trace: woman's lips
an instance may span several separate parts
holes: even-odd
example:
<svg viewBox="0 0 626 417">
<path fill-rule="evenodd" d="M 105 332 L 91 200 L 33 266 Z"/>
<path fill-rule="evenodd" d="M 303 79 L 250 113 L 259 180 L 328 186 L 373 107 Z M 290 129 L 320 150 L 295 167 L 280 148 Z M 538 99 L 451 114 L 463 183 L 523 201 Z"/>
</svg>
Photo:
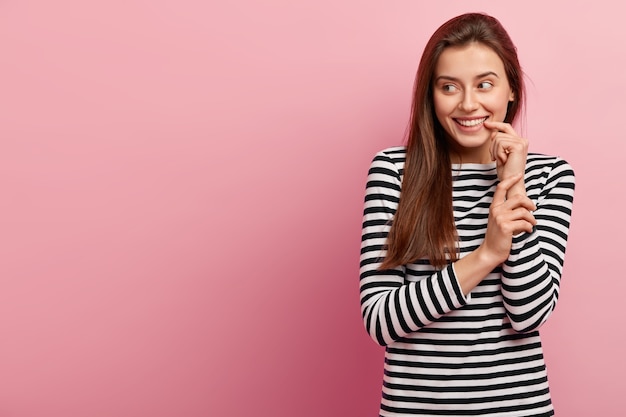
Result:
<svg viewBox="0 0 626 417">
<path fill-rule="evenodd" d="M 475 127 L 483 124 L 483 122 L 487 120 L 488 116 L 484 117 L 476 118 L 453 118 L 454 121 L 458 124 L 464 127 Z"/>
</svg>

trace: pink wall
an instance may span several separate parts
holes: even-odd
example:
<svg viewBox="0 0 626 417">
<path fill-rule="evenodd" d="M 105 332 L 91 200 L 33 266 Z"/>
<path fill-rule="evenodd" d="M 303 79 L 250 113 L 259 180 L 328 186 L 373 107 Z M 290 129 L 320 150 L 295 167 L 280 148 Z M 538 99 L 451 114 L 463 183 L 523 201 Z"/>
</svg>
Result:
<svg viewBox="0 0 626 417">
<path fill-rule="evenodd" d="M 526 133 L 533 151 L 562 155 L 574 165 L 579 179 L 561 303 L 543 332 L 556 408 L 560 416 L 620 415 L 624 387 L 623 274 L 617 272 L 621 257 L 624 135 L 624 11 L 614 2 L 541 1 L 541 7 L 493 1 L 290 1 L 236 2 L 112 0 L 107 2 L 6 0 L 0 9 L 0 417 L 149 416 L 375 416 L 380 394 L 382 351 L 365 334 L 359 318 L 357 268 L 361 210 L 366 169 L 375 150 L 399 143 L 406 123 L 414 70 L 426 39 L 443 20 L 465 11 L 486 11 L 499 17 L 517 43 L 530 83 Z"/>
</svg>

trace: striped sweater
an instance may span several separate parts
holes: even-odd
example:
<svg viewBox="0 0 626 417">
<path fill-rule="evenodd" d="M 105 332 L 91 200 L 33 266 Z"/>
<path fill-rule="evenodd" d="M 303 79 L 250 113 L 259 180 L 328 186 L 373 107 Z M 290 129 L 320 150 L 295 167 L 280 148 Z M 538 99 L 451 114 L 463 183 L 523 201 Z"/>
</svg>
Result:
<svg viewBox="0 0 626 417">
<path fill-rule="evenodd" d="M 532 232 L 514 236 L 510 257 L 487 276 L 467 296 L 463 295 L 452 264 L 438 271 L 425 260 L 390 270 L 377 270 L 385 253 L 383 246 L 400 197 L 405 151 L 403 146 L 380 151 L 375 157 L 369 170 L 365 201 L 360 266 L 360 298 L 362 315 L 366 329 L 375 342 L 386 347 L 380 416 L 550 416 L 554 414 L 549 391 L 546 369 L 538 330 L 555 308 L 558 297 L 574 191 L 574 174 L 568 163 L 559 158 L 537 154 L 528 154 L 525 176 L 527 195 L 538 205 L 534 215 L 538 223 Z M 484 239 L 489 209 L 498 180 L 494 163 L 453 165 L 453 212 L 458 233 L 461 258 L 476 249 Z"/>
</svg>

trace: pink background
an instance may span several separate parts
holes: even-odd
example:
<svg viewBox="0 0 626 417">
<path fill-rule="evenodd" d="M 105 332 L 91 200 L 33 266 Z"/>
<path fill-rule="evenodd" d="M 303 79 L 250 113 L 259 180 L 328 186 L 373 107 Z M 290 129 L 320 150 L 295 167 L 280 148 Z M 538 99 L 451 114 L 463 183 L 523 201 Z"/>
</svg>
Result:
<svg viewBox="0 0 626 417">
<path fill-rule="evenodd" d="M 465 1 L 274 0 L 237 2 L 141 0 L 4 0 L 0 10 L 0 417 L 148 416 L 375 416 L 378 410 L 383 351 L 367 337 L 361 323 L 358 302 L 358 249 L 365 174 L 374 151 L 400 143 L 406 123 L 414 74 L 426 38 L 445 20 L 464 11 L 484 11 L 499 17 L 516 42 L 529 82 L 528 116 L 524 131 L 533 151 L 561 155 L 575 167 L 578 184 L 560 305 L 543 332 L 555 405 L 559 416 L 621 416 L 624 382 L 624 273 L 617 269 L 622 264 L 625 70 L 623 9 L 613 1 L 575 2 L 562 0 L 527 2 Z"/>
</svg>

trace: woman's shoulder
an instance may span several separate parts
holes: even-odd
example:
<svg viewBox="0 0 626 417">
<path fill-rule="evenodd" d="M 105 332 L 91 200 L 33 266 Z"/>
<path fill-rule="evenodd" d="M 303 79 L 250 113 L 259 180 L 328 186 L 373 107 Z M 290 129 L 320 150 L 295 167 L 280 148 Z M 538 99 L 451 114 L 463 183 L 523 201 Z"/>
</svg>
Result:
<svg viewBox="0 0 626 417">
<path fill-rule="evenodd" d="M 372 160 L 369 171 L 369 175 L 382 175 L 381 179 L 384 178 L 390 179 L 392 177 L 394 182 L 401 182 L 404 169 L 404 165 L 406 156 L 406 147 L 402 146 L 397 146 L 386 148 L 377 152 Z"/>
<path fill-rule="evenodd" d="M 525 177 L 526 188 L 529 197 L 538 203 L 551 194 L 553 199 L 557 198 L 560 204 L 571 204 L 576 183 L 574 172 L 568 162 L 561 157 L 535 153 L 529 153 L 527 156 L 527 161 Z"/>
<path fill-rule="evenodd" d="M 404 157 L 406 154 L 406 150 L 407 150 L 406 146 L 393 146 L 381 150 L 376 154 L 379 154 L 386 155 L 390 157 Z"/>
<path fill-rule="evenodd" d="M 573 175 L 573 170 L 570 164 L 566 160 L 559 156 L 555 156 L 538 153 L 528 153 L 527 158 L 527 171 L 537 170 L 550 172 L 555 170 L 561 172 L 567 171 Z"/>
<path fill-rule="evenodd" d="M 374 157 L 374 160 L 384 160 L 388 161 L 397 165 L 398 164 L 403 165 L 406 158 L 406 146 L 396 146 L 392 147 L 389 147 L 379 151 Z"/>
</svg>

